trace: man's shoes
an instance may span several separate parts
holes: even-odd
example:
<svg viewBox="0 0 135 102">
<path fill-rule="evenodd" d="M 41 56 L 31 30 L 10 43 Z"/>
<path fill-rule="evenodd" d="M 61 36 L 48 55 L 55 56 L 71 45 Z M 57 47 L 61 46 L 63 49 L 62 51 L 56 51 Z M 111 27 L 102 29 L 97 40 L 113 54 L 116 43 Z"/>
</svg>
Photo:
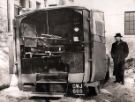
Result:
<svg viewBox="0 0 135 102">
<path fill-rule="evenodd" d="M 125 84 L 124 81 L 119 82 L 123 85 Z"/>
<path fill-rule="evenodd" d="M 124 81 L 120 81 L 116 80 L 112 82 L 117 83 L 119 83 L 123 85 L 126 83 Z"/>
</svg>

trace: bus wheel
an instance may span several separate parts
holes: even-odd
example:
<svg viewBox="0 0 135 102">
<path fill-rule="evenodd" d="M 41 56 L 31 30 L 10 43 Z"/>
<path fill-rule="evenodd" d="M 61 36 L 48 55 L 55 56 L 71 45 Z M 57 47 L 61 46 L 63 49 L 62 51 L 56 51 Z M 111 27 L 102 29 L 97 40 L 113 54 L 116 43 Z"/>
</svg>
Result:
<svg viewBox="0 0 135 102">
<path fill-rule="evenodd" d="M 86 96 L 94 96 L 99 94 L 100 92 L 100 86 L 97 86 L 93 87 L 88 87 L 86 92 Z"/>
<path fill-rule="evenodd" d="M 110 78 L 110 76 L 109 69 L 106 74 L 104 81 L 105 80 L 106 83 Z"/>
</svg>

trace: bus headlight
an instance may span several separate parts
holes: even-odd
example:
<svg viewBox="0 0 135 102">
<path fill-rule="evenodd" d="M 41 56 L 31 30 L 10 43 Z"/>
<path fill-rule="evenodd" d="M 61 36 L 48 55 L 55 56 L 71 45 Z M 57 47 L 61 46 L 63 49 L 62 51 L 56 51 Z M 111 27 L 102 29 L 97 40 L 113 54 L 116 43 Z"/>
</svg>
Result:
<svg viewBox="0 0 135 102">
<path fill-rule="evenodd" d="M 75 32 L 79 32 L 80 28 L 79 30 L 79 27 L 75 27 L 74 30 Z"/>
</svg>

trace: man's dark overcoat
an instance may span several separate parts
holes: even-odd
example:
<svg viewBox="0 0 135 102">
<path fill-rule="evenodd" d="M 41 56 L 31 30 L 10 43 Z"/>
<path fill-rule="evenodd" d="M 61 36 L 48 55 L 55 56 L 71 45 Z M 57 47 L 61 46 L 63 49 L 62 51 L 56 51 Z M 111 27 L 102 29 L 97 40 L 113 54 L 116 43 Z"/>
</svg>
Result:
<svg viewBox="0 0 135 102">
<path fill-rule="evenodd" d="M 114 75 L 118 74 L 124 70 L 123 68 L 122 70 L 123 66 L 122 65 L 124 64 L 126 56 L 127 58 L 129 51 L 129 49 L 127 43 L 121 40 L 122 41 L 118 42 L 117 41 L 112 44 L 111 53 L 112 59 L 113 57 L 114 65 L 114 71 L 113 73 Z"/>
</svg>

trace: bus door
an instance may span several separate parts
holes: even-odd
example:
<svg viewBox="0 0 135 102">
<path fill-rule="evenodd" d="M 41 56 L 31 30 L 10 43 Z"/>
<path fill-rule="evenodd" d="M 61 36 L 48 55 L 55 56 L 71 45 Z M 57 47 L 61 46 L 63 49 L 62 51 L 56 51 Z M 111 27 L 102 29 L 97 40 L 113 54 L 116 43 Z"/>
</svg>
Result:
<svg viewBox="0 0 135 102">
<path fill-rule="evenodd" d="M 91 82 L 97 81 L 99 80 L 103 80 L 106 74 L 106 55 L 105 40 L 105 28 L 104 17 L 104 13 L 102 12 L 96 11 L 92 11 L 92 27 L 93 25 L 92 30 L 92 40 L 93 38 L 92 43 L 93 43 L 92 46 L 93 44 L 92 49 L 92 71 Z"/>
</svg>

